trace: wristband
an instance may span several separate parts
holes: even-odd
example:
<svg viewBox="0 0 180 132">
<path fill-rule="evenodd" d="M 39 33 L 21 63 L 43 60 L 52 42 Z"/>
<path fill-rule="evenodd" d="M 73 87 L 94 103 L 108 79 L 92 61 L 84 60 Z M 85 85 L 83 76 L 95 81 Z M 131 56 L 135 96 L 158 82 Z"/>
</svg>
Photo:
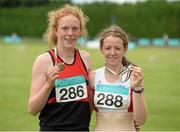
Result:
<svg viewBox="0 0 180 132">
<path fill-rule="evenodd" d="M 136 93 L 143 93 L 144 89 L 142 85 L 139 86 L 135 88 L 132 88 L 132 91 Z"/>
</svg>

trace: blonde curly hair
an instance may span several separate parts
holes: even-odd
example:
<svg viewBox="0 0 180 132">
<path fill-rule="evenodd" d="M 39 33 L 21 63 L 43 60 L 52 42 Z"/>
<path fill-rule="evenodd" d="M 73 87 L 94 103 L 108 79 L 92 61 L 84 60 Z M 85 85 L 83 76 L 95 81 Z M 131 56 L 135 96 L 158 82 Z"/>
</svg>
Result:
<svg viewBox="0 0 180 132">
<path fill-rule="evenodd" d="M 48 42 L 49 49 L 50 48 L 52 48 L 56 46 L 57 44 L 57 36 L 55 35 L 56 29 L 57 31 L 58 21 L 59 19 L 70 14 L 78 18 L 80 22 L 80 35 L 82 36 L 86 36 L 87 34 L 86 24 L 88 20 L 88 18 L 82 11 L 79 7 L 70 5 L 68 4 L 65 5 L 58 9 L 52 11 L 48 13 L 48 27 L 44 35 L 44 40 Z"/>
</svg>

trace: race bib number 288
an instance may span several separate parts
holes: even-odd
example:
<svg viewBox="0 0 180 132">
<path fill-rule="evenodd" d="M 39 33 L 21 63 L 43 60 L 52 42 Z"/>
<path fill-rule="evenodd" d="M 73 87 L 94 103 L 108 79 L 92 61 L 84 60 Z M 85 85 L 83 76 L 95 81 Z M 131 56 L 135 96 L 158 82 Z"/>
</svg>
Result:
<svg viewBox="0 0 180 132">
<path fill-rule="evenodd" d="M 107 85 L 99 84 L 95 86 L 97 87 L 96 88 L 94 96 L 94 102 L 96 106 L 104 108 L 117 109 L 122 110 L 120 109 L 124 109 L 128 107 L 129 89 L 129 88 L 122 86 L 117 86 Z"/>
<path fill-rule="evenodd" d="M 59 79 L 55 81 L 56 97 L 56 101 L 59 102 L 67 102 L 74 101 L 87 98 L 87 91 L 86 82 L 83 76 L 78 76 L 74 77 L 62 79 Z"/>
</svg>

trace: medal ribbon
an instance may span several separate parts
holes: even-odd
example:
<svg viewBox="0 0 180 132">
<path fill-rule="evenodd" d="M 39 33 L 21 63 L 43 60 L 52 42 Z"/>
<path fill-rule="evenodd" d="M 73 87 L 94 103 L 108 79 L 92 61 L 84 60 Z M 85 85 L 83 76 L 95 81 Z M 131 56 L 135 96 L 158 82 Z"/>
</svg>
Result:
<svg viewBox="0 0 180 132">
<path fill-rule="evenodd" d="M 117 76 L 118 75 L 123 74 L 126 70 L 130 70 L 131 71 L 132 64 L 128 65 L 128 67 L 124 69 L 122 67 L 122 70 L 118 73 L 115 72 L 109 68 L 105 66 L 106 69 L 112 73 L 112 74 Z"/>
<path fill-rule="evenodd" d="M 67 56 L 69 57 L 65 58 L 65 60 L 59 64 L 59 70 L 62 71 L 64 70 L 64 66 L 65 62 L 66 61 L 71 58 L 73 57 L 71 56 Z M 55 66 L 57 66 L 57 61 L 58 51 L 56 46 L 54 50 L 55 52 Z"/>
<path fill-rule="evenodd" d="M 128 68 L 123 69 L 122 67 L 122 70 L 118 73 L 115 72 L 109 68 L 105 66 L 106 69 L 114 75 L 117 76 L 117 75 L 121 75 L 120 80 L 122 82 L 126 82 L 130 77 L 132 71 L 131 66 L 132 68 L 132 64 L 131 64 L 126 67 Z M 127 71 L 127 76 L 125 80 L 123 81 L 122 79 L 122 75 L 126 73 Z"/>
</svg>

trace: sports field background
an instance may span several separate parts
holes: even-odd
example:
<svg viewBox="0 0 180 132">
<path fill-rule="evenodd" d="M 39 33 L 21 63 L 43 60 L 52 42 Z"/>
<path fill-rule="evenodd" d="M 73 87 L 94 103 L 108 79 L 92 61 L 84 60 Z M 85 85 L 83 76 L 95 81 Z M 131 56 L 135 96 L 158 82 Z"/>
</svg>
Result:
<svg viewBox="0 0 180 132">
<path fill-rule="evenodd" d="M 134 50 L 130 50 L 127 55 L 128 59 L 139 65 L 144 69 L 145 75 L 145 95 L 149 113 L 148 119 L 142 129 L 143 130 L 147 131 L 151 130 L 156 131 L 176 131 L 180 130 L 180 87 L 180 48 L 156 47 L 139 47 Z M 19 131 L 22 130 L 26 131 L 37 130 L 38 132 L 38 116 L 34 117 L 29 114 L 27 110 L 27 106 L 29 95 L 29 91 L 31 79 L 31 71 L 32 65 L 37 55 L 47 50 L 48 46 L 40 40 L 36 39 L 23 39 L 22 44 L 4 44 L 0 39 L 0 131 L 13 130 Z M 80 48 L 86 50 L 91 54 L 93 62 L 93 68 L 97 68 L 103 65 L 103 59 L 98 49 L 92 49 Z M 94 125 L 95 121 L 95 117 L 93 112 L 91 124 L 91 130 Z"/>
</svg>

